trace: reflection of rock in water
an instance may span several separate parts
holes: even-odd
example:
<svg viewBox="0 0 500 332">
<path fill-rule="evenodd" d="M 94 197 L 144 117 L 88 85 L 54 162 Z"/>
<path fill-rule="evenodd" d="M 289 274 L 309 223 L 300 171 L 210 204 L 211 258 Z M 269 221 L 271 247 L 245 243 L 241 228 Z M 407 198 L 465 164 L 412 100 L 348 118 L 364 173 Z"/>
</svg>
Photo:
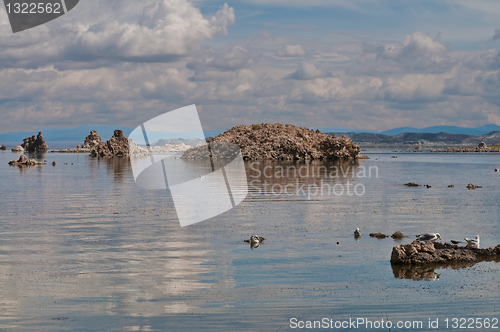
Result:
<svg viewBox="0 0 500 332">
<path fill-rule="evenodd" d="M 416 280 L 420 280 L 435 281 L 439 280 L 441 273 L 436 273 L 435 270 L 438 269 L 452 269 L 456 270 L 471 267 L 479 262 L 456 262 L 454 263 L 438 264 L 416 265 L 392 265 L 393 274 L 395 278 Z M 500 259 L 495 259 L 494 261 L 499 261 Z"/>
<path fill-rule="evenodd" d="M 435 281 L 439 280 L 440 275 L 433 270 L 437 267 L 431 266 L 416 266 L 396 265 L 392 265 L 393 272 L 395 278 L 416 280 L 420 280 Z"/>
<path fill-rule="evenodd" d="M 124 177 L 129 175 L 131 171 L 131 166 L 129 158 L 103 158 L 102 161 L 106 162 L 106 167 L 109 173 L 113 175 L 115 181 L 119 182 L 123 182 Z"/>
</svg>

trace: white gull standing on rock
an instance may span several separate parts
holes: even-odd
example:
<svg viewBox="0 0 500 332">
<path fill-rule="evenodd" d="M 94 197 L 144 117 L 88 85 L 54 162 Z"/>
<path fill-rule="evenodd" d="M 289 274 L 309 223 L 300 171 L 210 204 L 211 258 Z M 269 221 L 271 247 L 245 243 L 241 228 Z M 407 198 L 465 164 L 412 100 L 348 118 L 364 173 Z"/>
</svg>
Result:
<svg viewBox="0 0 500 332">
<path fill-rule="evenodd" d="M 417 235 L 417 240 L 427 242 L 433 242 L 439 239 L 441 240 L 440 234 L 438 233 L 424 233 L 426 234 Z"/>
<path fill-rule="evenodd" d="M 476 235 L 476 238 L 464 238 L 465 241 L 467 241 L 467 247 L 479 248 L 480 242 L 480 236 L 478 235 Z"/>
</svg>

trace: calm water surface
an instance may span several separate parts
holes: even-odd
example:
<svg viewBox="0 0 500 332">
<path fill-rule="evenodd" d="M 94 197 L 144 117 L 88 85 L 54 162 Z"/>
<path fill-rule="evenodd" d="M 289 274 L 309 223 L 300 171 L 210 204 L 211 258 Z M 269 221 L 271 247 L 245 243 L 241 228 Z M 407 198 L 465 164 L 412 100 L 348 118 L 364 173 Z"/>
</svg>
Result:
<svg viewBox="0 0 500 332">
<path fill-rule="evenodd" d="M 412 236 L 424 232 L 440 232 L 445 241 L 480 235 L 482 248 L 500 244 L 500 171 L 500 156 L 496 154 L 401 154 L 366 151 L 371 158 L 355 164 L 313 163 L 277 163 L 247 164 L 250 192 L 246 200 L 236 208 L 210 220 L 183 228 L 179 226 L 171 197 L 166 190 L 144 190 L 135 186 L 129 159 L 94 159 L 83 154 L 44 154 L 36 157 L 58 164 L 26 168 L 11 167 L 6 163 L 20 155 L 6 151 L 0 153 L 0 329 L 7 331 L 198 331 L 291 331 L 289 320 L 294 317 L 300 320 L 365 318 L 373 320 L 422 320 L 427 327 L 428 318 L 440 318 L 440 329 L 444 329 L 444 318 L 465 317 L 500 318 L 500 262 L 484 262 L 473 265 L 407 270 L 393 269 L 389 261 L 393 245 L 411 242 L 411 238 L 401 240 L 369 238 L 368 233 L 379 231 L 388 234 L 399 231 Z M 332 192 L 314 195 L 314 189 L 337 186 L 337 192 L 348 184 L 364 186 L 364 195 L 337 195 Z M 268 239 L 253 251 L 243 240 L 255 233 Z M 315 169 L 307 177 L 291 173 L 283 178 L 276 170 Z M 330 172 L 333 166 L 342 167 L 346 173 L 334 178 Z M 430 184 L 432 188 L 403 186 L 407 182 Z M 361 172 L 375 166 L 379 172 L 363 177 Z M 484 186 L 476 190 L 466 190 L 468 182 Z M 353 232 L 358 226 L 363 234 L 359 240 L 354 239 Z M 303 184 L 304 192 L 291 190 Z M 290 195 L 279 191 L 287 185 Z M 208 171 L 200 165 L 200 174 Z"/>
</svg>

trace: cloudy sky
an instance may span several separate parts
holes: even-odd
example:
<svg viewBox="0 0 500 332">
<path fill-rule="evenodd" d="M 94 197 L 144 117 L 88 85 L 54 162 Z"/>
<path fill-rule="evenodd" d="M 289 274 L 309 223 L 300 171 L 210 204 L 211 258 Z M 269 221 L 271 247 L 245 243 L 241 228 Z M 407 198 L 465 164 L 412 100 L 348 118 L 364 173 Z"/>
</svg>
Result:
<svg viewBox="0 0 500 332">
<path fill-rule="evenodd" d="M 0 131 L 33 130 L 50 126 L 60 128 L 91 124 L 123 125 L 133 127 L 155 116 L 182 106 L 196 104 L 205 129 L 223 129 L 242 124 L 277 122 L 310 127 L 338 127 L 379 130 L 403 126 L 425 127 L 435 125 L 479 126 L 488 123 L 500 124 L 500 0 L 308 0 L 240 0 L 236 2 L 169 0 L 80 0 L 79 5 L 67 14 L 45 25 L 12 34 L 3 4 L 0 11 Z"/>
</svg>

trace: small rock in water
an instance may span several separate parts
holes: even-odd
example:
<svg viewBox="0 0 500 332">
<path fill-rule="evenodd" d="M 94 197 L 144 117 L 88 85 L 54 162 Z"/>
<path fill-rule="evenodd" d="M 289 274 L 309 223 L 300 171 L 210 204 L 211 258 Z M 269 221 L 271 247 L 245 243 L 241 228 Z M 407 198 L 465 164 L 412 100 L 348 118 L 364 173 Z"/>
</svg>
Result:
<svg viewBox="0 0 500 332">
<path fill-rule="evenodd" d="M 409 187 L 411 187 L 422 186 L 414 182 L 410 182 L 405 184 L 405 185 Z"/>
<path fill-rule="evenodd" d="M 371 237 L 375 237 L 379 239 L 380 239 L 384 238 L 389 237 L 389 236 L 379 232 L 375 233 L 370 233 L 369 236 Z"/>
<path fill-rule="evenodd" d="M 431 186 L 427 184 L 425 185 L 427 188 L 431 188 Z"/>
<path fill-rule="evenodd" d="M 470 182 L 467 186 L 467 189 L 472 190 L 478 188 L 482 188 L 482 186 L 475 185 L 471 183 Z"/>
<path fill-rule="evenodd" d="M 453 188 L 454 187 L 453 183 L 452 185 L 448 185 L 449 188 Z"/>
<path fill-rule="evenodd" d="M 399 231 L 397 231 L 391 235 L 392 238 L 397 239 L 401 239 L 407 236 L 403 235 L 403 233 Z"/>
<path fill-rule="evenodd" d="M 50 164 L 52 164 L 52 166 L 56 166 L 56 161 L 54 161 Z"/>
</svg>

